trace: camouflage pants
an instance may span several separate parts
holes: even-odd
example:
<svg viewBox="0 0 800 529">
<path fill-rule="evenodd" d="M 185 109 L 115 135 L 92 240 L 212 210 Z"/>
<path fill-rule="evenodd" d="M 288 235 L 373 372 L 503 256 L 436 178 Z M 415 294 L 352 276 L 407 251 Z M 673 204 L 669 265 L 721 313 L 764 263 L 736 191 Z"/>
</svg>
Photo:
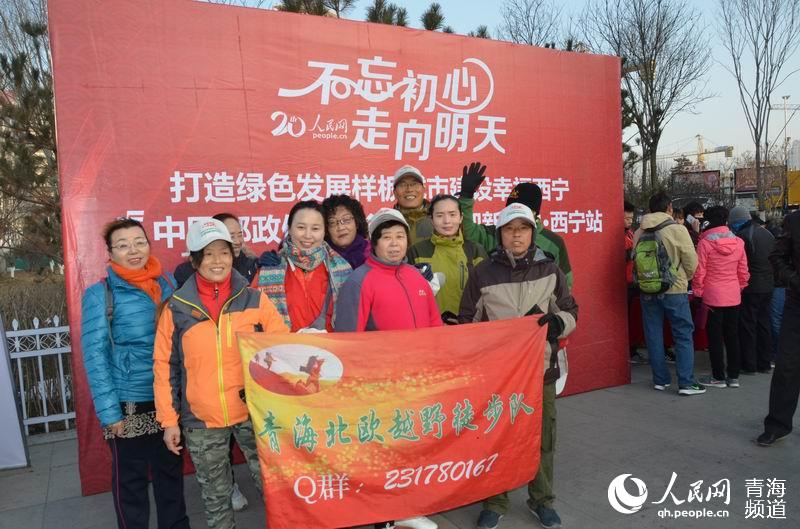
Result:
<svg viewBox="0 0 800 529">
<path fill-rule="evenodd" d="M 225 428 L 184 428 L 186 443 L 196 470 L 196 477 L 200 486 L 205 509 L 205 513 L 209 529 L 235 529 L 234 513 L 231 502 L 232 486 L 232 471 L 229 456 L 231 434 L 233 434 L 244 455 L 252 477 L 259 491 L 263 490 L 252 422 L 248 420 Z"/>
</svg>

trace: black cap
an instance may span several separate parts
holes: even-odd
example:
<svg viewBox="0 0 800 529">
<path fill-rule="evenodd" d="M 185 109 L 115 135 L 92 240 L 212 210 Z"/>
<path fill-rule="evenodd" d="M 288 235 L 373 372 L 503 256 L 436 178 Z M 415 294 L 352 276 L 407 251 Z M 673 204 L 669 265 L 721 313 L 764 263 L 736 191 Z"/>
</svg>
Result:
<svg viewBox="0 0 800 529">
<path fill-rule="evenodd" d="M 527 206 L 536 214 L 540 213 L 542 200 L 542 192 L 539 186 L 533 183 L 519 183 L 514 188 L 507 199 L 506 206 L 507 206 L 513 203 L 521 203 Z"/>
</svg>

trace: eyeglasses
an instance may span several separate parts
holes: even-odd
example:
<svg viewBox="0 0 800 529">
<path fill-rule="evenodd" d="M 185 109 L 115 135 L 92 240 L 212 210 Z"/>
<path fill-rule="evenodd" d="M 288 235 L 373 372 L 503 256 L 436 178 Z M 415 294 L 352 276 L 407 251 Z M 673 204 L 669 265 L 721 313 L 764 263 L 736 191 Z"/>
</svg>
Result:
<svg viewBox="0 0 800 529">
<path fill-rule="evenodd" d="M 400 183 L 395 187 L 402 189 L 417 189 L 422 187 L 422 183 L 418 181 L 415 180 L 410 182 L 404 182 Z"/>
<path fill-rule="evenodd" d="M 149 246 L 149 242 L 145 239 L 139 239 L 130 244 L 126 242 L 119 243 L 116 245 L 110 247 L 122 253 L 126 253 L 130 252 L 133 247 L 137 250 L 142 250 Z"/>
<path fill-rule="evenodd" d="M 355 218 L 351 215 L 337 219 L 333 218 L 328 219 L 328 225 L 330 228 L 334 228 L 338 226 L 345 226 L 349 225 L 354 222 Z"/>
</svg>

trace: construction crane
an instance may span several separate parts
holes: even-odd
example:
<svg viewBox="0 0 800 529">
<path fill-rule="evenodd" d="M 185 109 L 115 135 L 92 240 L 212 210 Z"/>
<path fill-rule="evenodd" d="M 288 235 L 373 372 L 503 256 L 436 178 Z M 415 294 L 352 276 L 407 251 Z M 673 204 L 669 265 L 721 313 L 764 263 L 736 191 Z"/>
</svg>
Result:
<svg viewBox="0 0 800 529">
<path fill-rule="evenodd" d="M 697 140 L 697 150 L 694 152 L 682 152 L 658 155 L 656 159 L 677 159 L 692 156 L 696 156 L 696 165 L 692 166 L 688 166 L 683 169 L 686 171 L 702 171 L 706 169 L 705 162 L 705 156 L 711 154 L 724 153 L 725 158 L 731 158 L 733 155 L 733 147 L 726 145 L 716 147 L 709 149 L 704 148 L 704 138 L 699 134 L 695 136 Z"/>
</svg>

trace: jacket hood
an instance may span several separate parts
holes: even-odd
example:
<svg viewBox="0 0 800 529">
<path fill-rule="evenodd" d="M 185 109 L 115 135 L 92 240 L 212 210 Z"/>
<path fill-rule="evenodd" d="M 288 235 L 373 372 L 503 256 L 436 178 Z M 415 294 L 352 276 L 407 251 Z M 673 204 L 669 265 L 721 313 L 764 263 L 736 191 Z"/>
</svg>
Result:
<svg viewBox="0 0 800 529">
<path fill-rule="evenodd" d="M 727 226 L 721 226 L 707 230 L 701 234 L 701 240 L 706 240 L 711 243 L 711 248 L 721 255 L 727 256 L 732 254 L 736 251 L 740 244 L 739 239 L 736 235 L 731 232 Z"/>
<path fill-rule="evenodd" d="M 664 212 L 658 212 L 654 213 L 650 213 L 643 216 L 641 223 L 641 229 L 651 229 L 668 220 L 673 220 L 673 218 L 668 214 Z"/>
</svg>

